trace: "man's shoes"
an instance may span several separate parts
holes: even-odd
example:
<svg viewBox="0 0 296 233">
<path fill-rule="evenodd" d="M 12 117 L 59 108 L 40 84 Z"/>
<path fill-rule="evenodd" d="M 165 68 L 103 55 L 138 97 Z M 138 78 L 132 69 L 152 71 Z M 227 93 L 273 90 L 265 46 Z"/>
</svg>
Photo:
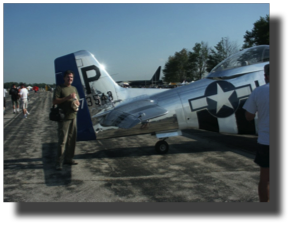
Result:
<svg viewBox="0 0 296 233">
<path fill-rule="evenodd" d="M 64 164 L 73 165 L 77 165 L 78 163 L 74 160 L 70 161 L 65 161 Z"/>
<path fill-rule="evenodd" d="M 13 114 L 17 113 L 15 112 L 14 110 Z"/>
<path fill-rule="evenodd" d="M 27 117 L 26 113 L 23 117 L 23 118 L 27 118 Z"/>
</svg>

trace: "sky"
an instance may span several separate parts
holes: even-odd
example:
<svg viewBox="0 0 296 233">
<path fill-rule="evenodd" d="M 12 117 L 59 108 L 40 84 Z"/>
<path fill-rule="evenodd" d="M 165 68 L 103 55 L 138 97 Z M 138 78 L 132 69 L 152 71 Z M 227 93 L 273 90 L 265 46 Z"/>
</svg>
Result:
<svg viewBox="0 0 296 233">
<path fill-rule="evenodd" d="M 50 84 L 55 83 L 54 60 L 59 57 L 81 50 L 87 50 L 96 56 L 98 61 L 103 64 L 110 75 L 117 81 L 137 80 L 150 79 L 160 65 L 163 69 L 169 57 L 185 48 L 191 51 L 196 43 L 205 42 L 212 48 L 224 37 L 241 47 L 244 42 L 244 36 L 247 30 L 251 31 L 255 22 L 269 14 L 270 7 L 268 3 L 242 4 L 203 4 L 199 3 L 175 4 L 171 3 L 157 4 L 19 4 L 15 3 L 11 4 L 4 3 L 3 42 L 4 54 L 3 58 L 4 70 L 4 82 L 46 83 Z"/>
</svg>

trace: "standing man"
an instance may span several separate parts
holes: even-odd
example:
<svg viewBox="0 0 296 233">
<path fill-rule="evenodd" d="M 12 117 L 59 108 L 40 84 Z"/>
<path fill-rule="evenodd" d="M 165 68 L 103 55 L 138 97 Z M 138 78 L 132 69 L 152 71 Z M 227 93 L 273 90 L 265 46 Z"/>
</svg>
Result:
<svg viewBox="0 0 296 233">
<path fill-rule="evenodd" d="M 243 107 L 246 111 L 245 115 L 247 120 L 250 121 L 254 119 L 257 111 L 258 113 L 258 130 L 257 151 L 256 156 L 254 162 L 260 166 L 260 179 L 258 187 L 259 196 L 260 202 L 269 202 L 269 64 L 264 67 L 264 72 L 266 84 L 257 88 L 253 91 Z"/>
<path fill-rule="evenodd" d="M 28 100 L 28 95 L 29 95 L 28 91 L 25 87 L 23 83 L 21 83 L 21 88 L 19 92 L 19 95 L 21 99 L 21 104 L 23 111 L 24 118 L 27 118 L 28 113 L 27 112 L 28 102 L 27 98 Z"/>
<path fill-rule="evenodd" d="M 17 89 L 15 84 L 13 84 L 9 92 L 9 93 L 11 96 L 12 103 L 13 109 L 13 113 L 15 114 L 16 112 L 19 113 L 19 100 L 18 89 Z"/>
<path fill-rule="evenodd" d="M 56 162 L 56 170 L 62 170 L 63 163 L 73 165 L 78 164 L 73 159 L 75 152 L 76 141 L 77 135 L 77 127 L 76 123 L 77 109 L 72 108 L 72 102 L 74 101 L 76 105 L 80 105 L 78 92 L 76 88 L 72 85 L 74 78 L 74 74 L 71 70 L 67 70 L 69 71 L 64 72 L 64 84 L 57 86 L 54 94 L 53 105 L 57 105 L 64 111 L 65 117 L 63 121 L 58 123 L 58 154 Z"/>
<path fill-rule="evenodd" d="M 7 90 L 4 88 L 4 115 L 5 115 L 6 101 L 5 97 L 6 97 Z"/>
</svg>

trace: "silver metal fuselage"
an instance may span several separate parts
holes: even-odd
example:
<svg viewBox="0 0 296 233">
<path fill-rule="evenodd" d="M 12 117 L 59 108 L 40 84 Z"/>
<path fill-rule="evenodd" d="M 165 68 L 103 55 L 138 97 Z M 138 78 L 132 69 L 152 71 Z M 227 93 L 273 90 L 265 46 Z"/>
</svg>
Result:
<svg viewBox="0 0 296 233">
<path fill-rule="evenodd" d="M 168 90 L 161 93 L 151 95 L 149 99 L 153 101 L 158 105 L 167 109 L 169 111 L 166 115 L 153 119 L 148 122 L 139 124 L 130 129 L 122 129 L 115 127 L 107 127 L 99 131 L 97 129 L 97 139 L 115 137 L 151 133 L 160 133 L 164 131 L 173 131 L 187 129 L 200 129 L 197 111 L 192 111 L 190 107 L 189 100 L 197 97 L 204 96 L 205 89 L 216 80 L 208 79 L 202 79 L 191 84 L 184 86 Z M 259 71 L 255 73 L 243 75 L 240 77 L 233 79 L 227 81 L 231 83 L 235 86 L 243 86 L 250 83 L 253 91 L 256 88 L 255 81 L 259 81 L 259 85 L 265 85 L 263 71 Z M 237 133 L 237 127 L 233 122 L 234 114 L 225 118 L 218 118 L 220 128 L 219 132 L 230 133 Z"/>
<path fill-rule="evenodd" d="M 225 68 L 225 63 L 219 66 L 215 71 L 210 73 L 207 78 L 196 81 L 193 83 L 172 89 L 138 88 L 122 88 L 116 83 L 94 57 L 94 56 L 85 50 L 74 53 L 83 88 L 85 93 L 85 99 L 82 101 L 81 108 L 88 108 L 92 121 L 92 123 L 97 139 L 117 137 L 132 135 L 152 133 L 159 134 L 162 132 L 174 132 L 189 128 L 200 129 L 202 124 L 210 117 L 217 120 L 218 132 L 233 133 L 239 133 L 238 128 L 239 118 L 234 114 L 242 108 L 241 103 L 246 100 L 253 90 L 257 87 L 265 84 L 264 75 L 264 66 L 270 62 L 255 62 L 252 64 L 230 68 Z M 109 114 L 116 111 L 121 112 L 127 115 L 133 114 L 140 119 L 138 124 L 131 127 L 120 128 L 117 124 L 109 125 L 104 124 Z M 141 115 L 145 115 L 145 106 L 140 106 L 145 102 L 166 110 L 166 112 L 146 120 L 141 121 Z M 119 116 L 117 122 L 121 121 L 123 117 Z M 140 113 L 139 109 L 144 109 Z"/>
</svg>

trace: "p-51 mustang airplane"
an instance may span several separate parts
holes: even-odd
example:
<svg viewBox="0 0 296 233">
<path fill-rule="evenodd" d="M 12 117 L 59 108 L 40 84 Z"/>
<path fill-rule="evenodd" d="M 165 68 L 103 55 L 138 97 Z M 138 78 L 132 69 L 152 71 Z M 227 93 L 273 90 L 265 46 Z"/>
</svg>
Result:
<svg viewBox="0 0 296 233">
<path fill-rule="evenodd" d="M 181 135 L 183 129 L 200 129 L 224 133 L 243 134 L 256 134 L 256 120 L 249 122 L 245 119 L 243 105 L 253 90 L 257 87 L 265 84 L 264 75 L 264 66 L 269 63 L 269 45 L 262 45 L 243 50 L 229 57 L 216 66 L 206 78 L 184 86 L 172 89 L 164 89 L 122 88 L 113 80 L 104 68 L 89 51 L 80 51 L 55 59 L 56 85 L 64 84 L 63 75 L 64 70 L 72 70 L 74 74 L 74 80 L 72 85 L 76 87 L 79 93 L 81 103 L 77 118 L 78 131 L 77 140 L 82 141 L 142 134 L 154 134 L 159 140 L 155 146 L 157 152 L 163 154 L 168 151 L 169 146 L 165 140 L 169 137 Z"/>
</svg>

